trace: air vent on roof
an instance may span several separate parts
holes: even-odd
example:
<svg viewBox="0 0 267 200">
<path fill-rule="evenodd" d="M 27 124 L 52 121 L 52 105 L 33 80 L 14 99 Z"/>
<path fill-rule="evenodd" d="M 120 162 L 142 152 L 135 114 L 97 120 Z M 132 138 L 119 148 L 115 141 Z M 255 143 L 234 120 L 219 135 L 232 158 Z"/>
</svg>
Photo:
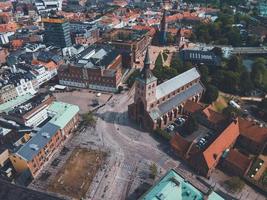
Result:
<svg viewBox="0 0 267 200">
<path fill-rule="evenodd" d="M 156 197 L 158 200 L 164 200 L 165 199 L 165 195 L 164 197 L 163 193 L 159 193 L 161 194 L 157 194 Z"/>
<path fill-rule="evenodd" d="M 41 135 L 46 138 L 49 139 L 47 138 L 51 138 L 50 137 L 49 133 L 45 132 L 44 131 Z"/>
<path fill-rule="evenodd" d="M 39 149 L 38 146 L 39 145 L 34 144 L 30 144 L 30 148 L 33 150 L 37 151 Z"/>
</svg>

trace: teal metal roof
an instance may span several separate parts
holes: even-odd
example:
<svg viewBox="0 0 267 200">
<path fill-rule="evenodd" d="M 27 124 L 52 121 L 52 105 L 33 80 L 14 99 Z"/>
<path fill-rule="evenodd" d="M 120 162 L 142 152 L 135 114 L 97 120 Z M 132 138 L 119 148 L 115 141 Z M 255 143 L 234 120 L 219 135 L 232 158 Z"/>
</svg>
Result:
<svg viewBox="0 0 267 200">
<path fill-rule="evenodd" d="M 61 102 L 53 102 L 49 108 L 48 111 L 54 115 L 50 122 L 58 126 L 62 129 L 66 126 L 69 122 L 79 111 L 79 107 L 75 105 L 65 103 Z"/>
<path fill-rule="evenodd" d="M 5 112 L 7 113 L 8 112 L 14 108 L 14 107 L 24 103 L 25 102 L 34 97 L 32 96 L 34 95 L 28 94 L 24 94 L 26 95 L 16 97 L 15 99 L 11 100 L 0 105 L 0 113 Z"/>
<path fill-rule="evenodd" d="M 164 177 L 145 194 L 138 200 L 203 200 L 205 199 L 203 193 L 196 188 L 188 182 L 176 172 L 174 170 L 170 170 Z M 223 198 L 216 193 L 214 192 L 210 192 L 212 193 L 208 196 L 208 200 L 224 200 Z"/>
<path fill-rule="evenodd" d="M 208 200 L 224 200 L 224 198 L 223 198 L 215 192 L 214 191 L 208 196 Z"/>
<path fill-rule="evenodd" d="M 173 170 L 170 170 L 160 181 L 143 196 L 140 200 L 204 200 L 203 194 L 193 186 L 189 183 L 177 173 Z"/>
</svg>

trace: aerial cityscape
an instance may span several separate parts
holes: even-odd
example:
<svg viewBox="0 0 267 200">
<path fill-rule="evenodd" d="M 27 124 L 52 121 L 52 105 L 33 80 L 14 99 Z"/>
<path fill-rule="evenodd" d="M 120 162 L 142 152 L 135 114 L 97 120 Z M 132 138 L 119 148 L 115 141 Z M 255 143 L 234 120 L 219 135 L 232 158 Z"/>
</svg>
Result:
<svg viewBox="0 0 267 200">
<path fill-rule="evenodd" d="M 0 200 L 267 200 L 267 0 L 0 0 Z"/>
</svg>

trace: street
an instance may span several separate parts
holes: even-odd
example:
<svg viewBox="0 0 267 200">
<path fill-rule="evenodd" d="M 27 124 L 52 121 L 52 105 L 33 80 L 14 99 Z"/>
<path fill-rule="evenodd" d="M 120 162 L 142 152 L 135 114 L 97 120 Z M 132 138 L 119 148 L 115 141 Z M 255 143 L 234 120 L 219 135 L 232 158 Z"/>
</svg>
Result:
<svg viewBox="0 0 267 200">
<path fill-rule="evenodd" d="M 195 185 L 202 191 L 208 191 L 207 185 L 200 182 L 192 171 L 178 159 L 171 149 L 169 143 L 160 138 L 155 137 L 155 135 L 143 131 L 135 124 L 129 121 L 127 110 L 132 98 L 129 91 L 122 94 L 115 95 L 102 107 L 95 111 L 97 122 L 95 128 L 88 127 L 80 132 L 76 132 L 65 145 L 68 149 L 72 150 L 78 146 L 84 148 L 100 150 L 107 153 L 107 158 L 104 164 L 98 171 L 86 195 L 85 199 L 96 200 L 105 199 L 124 200 L 136 199 L 135 191 L 143 183 L 147 181 L 150 173 L 149 167 L 153 163 L 157 164 L 158 172 L 157 180 L 167 171 L 171 169 L 175 169 L 184 177 Z M 40 176 L 36 178 L 30 187 L 39 190 L 46 191 L 51 180 L 64 163 L 63 160 L 67 159 L 71 151 L 63 157 L 57 152 L 44 168 Z M 207 184 L 219 189 L 225 193 L 228 193 L 221 185 L 222 180 L 230 178 L 216 169 L 210 180 L 201 177 Z M 249 199 L 261 200 L 265 198 L 251 188 L 247 186 L 241 194 L 235 194 L 236 199 L 241 199 L 245 196 Z M 51 162 L 59 158 L 63 161 L 59 163 L 58 168 L 51 168 Z M 41 180 L 42 175 L 48 172 L 51 174 L 46 181 Z"/>
</svg>

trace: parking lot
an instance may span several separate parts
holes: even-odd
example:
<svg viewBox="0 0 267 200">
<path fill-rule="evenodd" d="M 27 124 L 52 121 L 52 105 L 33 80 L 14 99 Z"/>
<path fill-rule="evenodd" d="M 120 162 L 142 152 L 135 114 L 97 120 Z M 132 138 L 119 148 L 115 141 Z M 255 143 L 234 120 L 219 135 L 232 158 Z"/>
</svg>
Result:
<svg viewBox="0 0 267 200">
<path fill-rule="evenodd" d="M 112 94 L 101 93 L 101 95 L 99 95 L 99 92 L 83 89 L 84 90 L 69 92 L 58 92 L 53 94 L 56 98 L 58 100 L 67 103 L 78 105 L 80 109 L 80 114 L 83 114 L 95 109 L 96 108 L 104 104 L 111 98 Z"/>
</svg>

